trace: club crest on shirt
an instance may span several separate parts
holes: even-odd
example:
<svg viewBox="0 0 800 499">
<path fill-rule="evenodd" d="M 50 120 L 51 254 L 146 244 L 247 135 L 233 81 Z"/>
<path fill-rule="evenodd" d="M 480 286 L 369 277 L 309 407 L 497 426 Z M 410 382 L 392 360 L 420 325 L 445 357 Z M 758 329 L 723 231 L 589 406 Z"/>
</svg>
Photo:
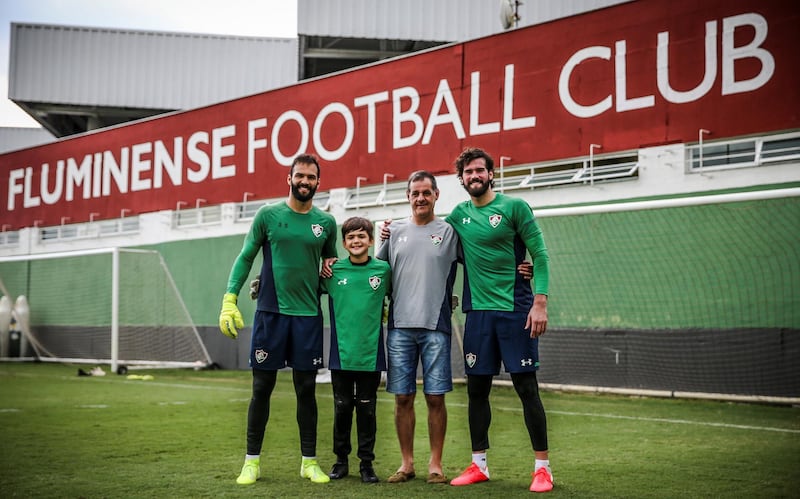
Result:
<svg viewBox="0 0 800 499">
<path fill-rule="evenodd" d="M 494 214 L 489 216 L 489 222 L 492 227 L 495 228 L 501 223 L 502 219 L 502 215 L 496 214 Z"/>
<path fill-rule="evenodd" d="M 439 246 L 442 242 L 443 240 L 442 236 L 436 235 L 435 234 L 430 236 L 431 243 L 435 246 Z"/>
<path fill-rule="evenodd" d="M 255 352 L 255 358 L 258 363 L 263 363 L 268 357 L 268 353 L 262 349 L 257 349 Z"/>
<path fill-rule="evenodd" d="M 377 276 L 372 276 L 370 277 L 369 278 L 369 283 L 373 290 L 377 290 L 380 287 L 381 283 L 381 278 Z"/>
<path fill-rule="evenodd" d="M 321 236 L 323 233 L 324 229 L 322 225 L 318 224 L 312 224 L 311 226 L 312 232 L 317 238 Z"/>
<path fill-rule="evenodd" d="M 467 362 L 468 367 L 472 368 L 476 364 L 477 356 L 473 353 L 467 353 L 465 356 L 466 364 Z"/>
</svg>

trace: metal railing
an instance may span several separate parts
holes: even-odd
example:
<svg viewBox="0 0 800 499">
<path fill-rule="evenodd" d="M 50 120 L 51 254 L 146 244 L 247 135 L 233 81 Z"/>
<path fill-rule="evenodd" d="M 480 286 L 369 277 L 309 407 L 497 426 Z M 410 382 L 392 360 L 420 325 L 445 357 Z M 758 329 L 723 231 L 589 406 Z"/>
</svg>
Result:
<svg viewBox="0 0 800 499">
<path fill-rule="evenodd" d="M 639 165 L 636 156 L 627 154 L 623 156 L 612 156 L 608 157 L 545 163 L 512 167 L 506 167 L 502 178 L 495 177 L 495 183 L 498 190 L 531 189 L 544 187 L 574 185 L 582 185 L 613 180 L 632 180 L 638 177 Z"/>
<path fill-rule="evenodd" d="M 691 173 L 749 167 L 753 167 L 800 159 L 800 133 L 789 133 L 770 136 L 733 140 L 727 140 L 711 142 L 698 140 L 697 144 L 686 146 L 686 170 Z"/>
</svg>

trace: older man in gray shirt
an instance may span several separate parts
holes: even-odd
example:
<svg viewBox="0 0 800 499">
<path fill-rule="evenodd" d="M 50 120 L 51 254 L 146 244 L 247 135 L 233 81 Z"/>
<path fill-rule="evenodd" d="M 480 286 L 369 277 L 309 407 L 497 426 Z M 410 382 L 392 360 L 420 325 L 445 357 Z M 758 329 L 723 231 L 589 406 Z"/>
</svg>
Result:
<svg viewBox="0 0 800 499">
<path fill-rule="evenodd" d="M 451 323 L 453 282 L 455 278 L 458 240 L 454 230 L 448 223 L 434 215 L 434 207 L 439 194 L 435 177 L 427 171 L 413 172 L 408 181 L 407 194 L 412 210 L 412 217 L 392 223 L 389 239 L 385 240 L 376 253 L 377 258 L 388 261 L 392 269 L 393 289 L 389 310 L 387 343 L 388 361 L 387 390 L 395 395 L 395 423 L 403 461 L 398 470 L 387 479 L 389 483 L 405 482 L 415 477 L 413 450 L 415 419 L 416 372 L 418 363 L 422 361 L 423 389 L 428 409 L 428 424 L 431 456 L 428 465 L 428 483 L 447 483 L 442 466 L 442 455 L 447 423 L 445 393 L 452 391 L 451 354 Z"/>
</svg>

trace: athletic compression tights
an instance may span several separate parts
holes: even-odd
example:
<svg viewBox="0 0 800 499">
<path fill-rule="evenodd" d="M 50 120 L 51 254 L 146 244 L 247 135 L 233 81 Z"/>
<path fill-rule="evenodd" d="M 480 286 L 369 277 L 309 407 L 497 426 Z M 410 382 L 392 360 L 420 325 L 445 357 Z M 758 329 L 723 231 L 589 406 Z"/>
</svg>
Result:
<svg viewBox="0 0 800 499">
<path fill-rule="evenodd" d="M 252 455 L 260 455 L 266 426 L 269 418 L 270 410 L 270 401 L 271 395 L 276 383 L 277 371 L 269 371 L 257 369 L 252 369 L 253 378 L 252 389 L 252 397 L 249 406 L 247 424 L 247 454 Z"/>
<path fill-rule="evenodd" d="M 535 451 L 548 450 L 546 416 L 538 391 L 538 385 L 535 372 L 511 374 L 513 385 L 522 403 L 525 423 L 528 431 L 532 446 Z M 489 445 L 488 431 L 490 426 L 492 417 L 489 396 L 491 390 L 493 375 L 468 375 L 467 380 L 467 387 L 469 400 L 468 411 L 472 449 L 476 451 L 488 449 Z"/>
<path fill-rule="evenodd" d="M 248 411 L 247 438 L 247 454 L 254 455 L 260 455 L 266 427 L 270 412 L 270 398 L 276 383 L 277 371 L 272 371 L 253 369 L 253 392 Z M 297 401 L 296 417 L 299 429 L 302 456 L 316 456 L 317 418 L 317 407 L 315 395 L 316 371 L 301 371 L 293 370 L 293 378 Z"/>
</svg>

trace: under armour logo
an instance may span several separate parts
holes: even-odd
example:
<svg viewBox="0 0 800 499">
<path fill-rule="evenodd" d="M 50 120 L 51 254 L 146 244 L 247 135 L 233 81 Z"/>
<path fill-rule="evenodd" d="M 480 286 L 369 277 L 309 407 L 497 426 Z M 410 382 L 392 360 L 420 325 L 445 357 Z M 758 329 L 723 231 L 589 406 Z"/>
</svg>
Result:
<svg viewBox="0 0 800 499">
<path fill-rule="evenodd" d="M 400 236 L 397 238 L 398 242 L 407 242 L 408 238 L 407 236 Z"/>
<path fill-rule="evenodd" d="M 469 217 L 464 217 L 466 218 L 462 218 L 462 224 L 467 224 L 471 223 L 471 218 Z"/>
<path fill-rule="evenodd" d="M 347 278 L 342 278 L 344 279 L 340 279 L 337 283 L 337 285 L 347 285 Z"/>
<path fill-rule="evenodd" d="M 522 359 L 521 362 L 521 366 L 529 366 L 533 365 L 533 360 L 530 358 L 526 359 Z"/>
<path fill-rule="evenodd" d="M 311 361 L 314 366 L 318 365 L 322 365 L 323 362 L 321 357 L 317 357 L 319 358 L 315 358 Z"/>
</svg>

